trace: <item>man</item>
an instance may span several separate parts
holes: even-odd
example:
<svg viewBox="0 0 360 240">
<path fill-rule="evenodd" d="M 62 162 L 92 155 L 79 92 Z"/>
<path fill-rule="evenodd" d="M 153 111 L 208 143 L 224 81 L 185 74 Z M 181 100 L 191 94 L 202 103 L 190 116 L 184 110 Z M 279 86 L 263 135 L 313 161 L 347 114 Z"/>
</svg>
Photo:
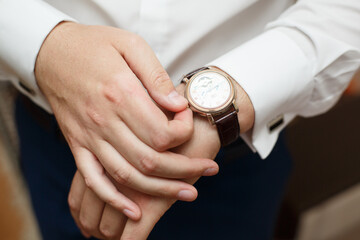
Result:
<svg viewBox="0 0 360 240">
<path fill-rule="evenodd" d="M 258 1 L 199 1 L 188 3 L 184 1 L 155 1 L 85 2 L 48 1 L 49 5 L 41 1 L 18 1 L 2 0 L 0 4 L 1 78 L 11 81 L 26 95 L 49 112 L 53 112 L 74 157 L 79 173 L 75 174 L 69 200 L 74 218 L 85 236 L 93 235 L 100 238 L 115 237 L 145 239 L 156 222 L 175 200 L 192 201 L 197 197 L 197 190 L 191 185 L 201 176 L 210 176 L 218 173 L 218 165 L 213 161 L 220 148 L 236 141 L 238 134 L 257 155 L 239 153 L 239 142 L 227 148 L 218 155 L 221 168 L 228 169 L 214 182 L 199 182 L 200 189 L 209 190 L 196 208 L 179 206 L 172 216 L 188 213 L 185 217 L 160 223 L 157 238 L 216 239 L 223 236 L 225 228 L 228 238 L 271 239 L 271 228 L 284 183 L 289 170 L 289 158 L 281 142 L 274 148 L 280 131 L 297 115 L 310 116 L 324 112 L 334 105 L 359 66 L 360 30 L 358 26 L 360 6 L 357 1 Z M 56 122 L 42 113 L 38 113 L 26 99 L 18 102 L 17 116 L 22 148 L 22 165 L 33 199 L 33 204 L 45 239 L 77 239 L 77 229 L 70 223 L 68 212 L 64 211 L 64 200 L 75 166 L 61 135 L 56 133 Z M 184 84 L 178 86 L 176 92 L 167 73 L 175 80 L 185 74 L 186 96 L 195 114 L 193 118 L 184 98 Z M 252 159 L 249 166 L 261 158 L 269 156 L 267 162 L 241 173 L 241 160 Z M 183 224 L 187 230 L 175 235 L 176 228 L 170 224 Z M 203 114 L 207 114 L 216 126 L 209 125 Z M 214 211 L 226 204 L 232 210 Z M 220 189 L 230 187 L 221 199 Z M 92 24 L 109 25 L 115 27 L 87 26 Z M 197 213 L 197 217 L 189 220 L 189 213 Z M 235 160 L 228 160 L 233 154 L 235 148 Z M 216 196 L 211 200 L 211 188 Z M 45 193 L 49 193 L 46 200 L 42 199 Z M 207 216 L 208 211 L 217 212 Z M 49 221 L 51 215 L 56 217 Z"/>
</svg>

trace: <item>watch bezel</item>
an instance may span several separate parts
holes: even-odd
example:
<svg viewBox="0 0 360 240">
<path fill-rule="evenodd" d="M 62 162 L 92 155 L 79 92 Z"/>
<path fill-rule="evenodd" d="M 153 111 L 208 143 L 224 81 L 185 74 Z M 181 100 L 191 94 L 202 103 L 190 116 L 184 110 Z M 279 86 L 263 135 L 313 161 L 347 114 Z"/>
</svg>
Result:
<svg viewBox="0 0 360 240">
<path fill-rule="evenodd" d="M 235 98 L 235 93 L 236 95 L 235 88 L 233 83 L 233 79 L 227 74 L 223 71 L 217 68 L 211 67 L 208 68 L 210 69 L 203 70 L 198 72 L 192 76 L 190 78 L 186 83 L 185 94 L 186 99 L 188 99 L 190 107 L 192 110 L 197 112 L 203 115 L 214 114 L 219 114 L 221 113 L 229 107 L 233 102 Z M 208 72 L 214 72 L 223 76 L 229 82 L 230 86 L 230 94 L 228 98 L 225 103 L 224 103 L 218 107 L 214 108 L 207 108 L 199 106 L 192 98 L 190 92 L 190 86 L 192 81 L 199 75 L 207 73 Z"/>
</svg>

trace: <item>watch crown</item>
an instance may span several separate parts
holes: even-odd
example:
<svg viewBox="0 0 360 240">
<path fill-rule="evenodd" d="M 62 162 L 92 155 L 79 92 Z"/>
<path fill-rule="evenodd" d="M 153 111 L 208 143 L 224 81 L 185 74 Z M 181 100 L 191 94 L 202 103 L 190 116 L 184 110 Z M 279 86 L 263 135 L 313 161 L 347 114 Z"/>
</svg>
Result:
<svg viewBox="0 0 360 240">
<path fill-rule="evenodd" d="M 189 80 L 185 75 L 182 77 L 181 83 L 183 83 L 187 84 Z"/>
<path fill-rule="evenodd" d="M 206 114 L 207 117 L 209 122 L 210 122 L 211 125 L 215 125 L 215 121 L 213 115 L 211 114 Z"/>
</svg>

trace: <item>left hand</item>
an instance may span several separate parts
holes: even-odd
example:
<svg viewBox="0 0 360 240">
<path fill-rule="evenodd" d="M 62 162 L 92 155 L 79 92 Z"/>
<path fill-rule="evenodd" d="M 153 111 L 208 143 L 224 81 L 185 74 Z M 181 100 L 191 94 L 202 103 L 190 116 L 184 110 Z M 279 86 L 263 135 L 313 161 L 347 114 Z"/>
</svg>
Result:
<svg viewBox="0 0 360 240">
<path fill-rule="evenodd" d="M 95 211 L 94 203 L 102 201 L 93 200 L 91 203 L 85 199 L 81 201 L 83 195 L 75 190 L 81 187 L 75 187 L 83 184 L 83 180 L 74 178 L 73 184 L 68 198 L 75 201 L 68 201 L 75 220 L 78 225 L 86 235 L 93 235 L 99 238 L 112 239 L 119 239 L 119 235 L 123 239 L 146 239 L 155 225 L 161 217 L 171 206 L 177 200 L 166 198 L 156 197 L 147 195 L 122 186 L 118 186 L 119 190 L 139 205 L 143 214 L 139 221 L 134 221 L 130 219 L 126 219 L 124 215 L 114 209 L 110 209 L 107 205 L 100 207 L 105 211 Z M 206 118 L 194 115 L 194 133 L 191 139 L 187 142 L 172 151 L 191 157 L 202 157 L 214 159 L 219 151 L 220 147 L 220 142 L 216 128 L 208 123 Z M 236 83 L 237 93 L 237 97 L 236 101 L 241 112 L 238 116 L 241 127 L 241 132 L 245 132 L 252 128 L 254 121 L 254 111 L 249 98 L 242 88 Z M 199 179 L 197 178 L 184 180 L 192 185 Z M 176 89 L 183 93 L 184 86 L 180 84 Z"/>
<path fill-rule="evenodd" d="M 69 203 L 72 215 L 76 223 L 81 230 L 84 236 L 94 236 L 100 239 L 119 239 L 122 235 L 121 239 L 146 239 L 157 222 L 160 218 L 171 206 L 176 200 L 174 199 L 150 196 L 117 184 L 119 191 L 136 203 L 140 208 L 143 214 L 139 221 L 134 221 L 126 218 L 123 214 L 97 198 L 91 190 L 87 188 L 79 172 L 77 172 L 74 177 L 71 189 L 69 195 Z M 195 131 L 190 141 L 173 150 L 174 151 L 189 156 L 202 156 L 211 159 L 215 158 L 220 148 L 220 143 L 216 128 L 211 126 L 204 117 L 194 117 Z M 185 180 L 190 184 L 194 184 L 199 178 Z M 126 222 L 126 227 L 124 228 Z"/>
</svg>

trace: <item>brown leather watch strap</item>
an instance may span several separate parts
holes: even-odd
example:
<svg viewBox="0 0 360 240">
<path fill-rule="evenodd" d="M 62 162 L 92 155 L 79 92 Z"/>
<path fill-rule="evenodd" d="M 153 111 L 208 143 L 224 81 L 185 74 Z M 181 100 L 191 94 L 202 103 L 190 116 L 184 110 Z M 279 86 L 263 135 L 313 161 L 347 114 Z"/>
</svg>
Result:
<svg viewBox="0 0 360 240">
<path fill-rule="evenodd" d="M 190 79 L 192 76 L 201 71 L 209 69 L 209 67 L 203 67 L 196 69 L 190 72 L 182 77 L 181 82 L 185 82 L 184 79 L 187 78 L 185 79 Z"/>
<path fill-rule="evenodd" d="M 240 128 L 237 115 L 237 111 L 233 105 L 230 106 L 228 110 L 224 113 L 217 115 L 213 116 L 215 124 L 216 124 L 221 143 L 222 147 L 226 146 L 235 141 L 238 139 L 240 132 Z"/>
</svg>

